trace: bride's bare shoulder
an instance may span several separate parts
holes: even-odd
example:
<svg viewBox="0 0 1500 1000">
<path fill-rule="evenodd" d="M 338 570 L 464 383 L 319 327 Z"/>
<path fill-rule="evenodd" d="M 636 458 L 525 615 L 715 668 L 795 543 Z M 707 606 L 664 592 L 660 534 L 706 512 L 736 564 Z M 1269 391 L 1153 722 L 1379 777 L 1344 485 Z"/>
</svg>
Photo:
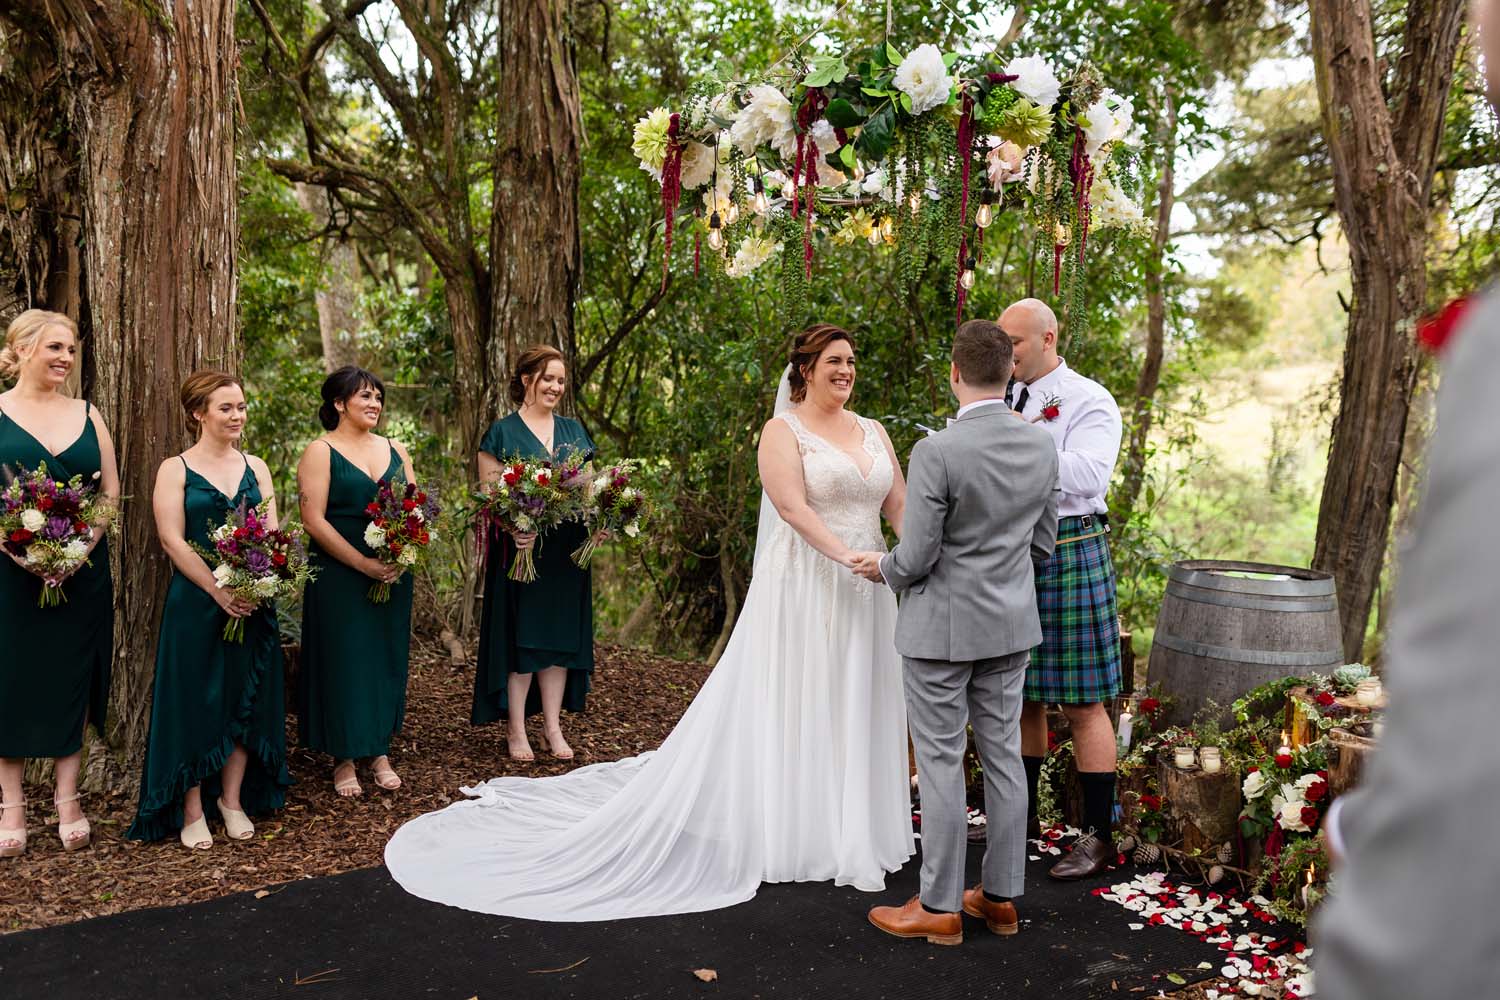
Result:
<svg viewBox="0 0 1500 1000">
<path fill-rule="evenodd" d="M 784 418 L 784 414 L 779 414 L 767 420 L 761 430 L 761 441 L 763 445 L 768 443 L 775 444 L 779 442 L 795 442 L 796 434 L 789 421 Z"/>
</svg>

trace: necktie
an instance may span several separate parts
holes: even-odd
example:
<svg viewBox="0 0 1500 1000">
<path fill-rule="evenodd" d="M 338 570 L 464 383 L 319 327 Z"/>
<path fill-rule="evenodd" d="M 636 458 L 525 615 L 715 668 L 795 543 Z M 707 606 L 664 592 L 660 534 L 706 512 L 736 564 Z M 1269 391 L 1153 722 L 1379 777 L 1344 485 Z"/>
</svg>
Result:
<svg viewBox="0 0 1500 1000">
<path fill-rule="evenodd" d="M 1012 408 L 1017 412 L 1024 412 L 1029 396 L 1029 387 L 1023 384 Z"/>
</svg>

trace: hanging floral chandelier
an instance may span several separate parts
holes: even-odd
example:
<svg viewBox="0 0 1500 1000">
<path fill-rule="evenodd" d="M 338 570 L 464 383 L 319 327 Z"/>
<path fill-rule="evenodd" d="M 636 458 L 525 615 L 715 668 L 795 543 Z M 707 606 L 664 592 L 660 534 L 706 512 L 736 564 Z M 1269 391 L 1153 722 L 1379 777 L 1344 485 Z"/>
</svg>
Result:
<svg viewBox="0 0 1500 1000">
<path fill-rule="evenodd" d="M 1082 63 L 1064 79 L 1039 55 L 981 63 L 964 76 L 954 71 L 959 57 L 926 43 L 904 56 L 887 40 L 851 68 L 844 56 L 820 55 L 799 79 L 750 83 L 719 78 L 695 88 L 679 110 L 658 107 L 636 122 L 632 148 L 643 169 L 660 181 L 665 225 L 664 282 L 680 217 L 691 217 L 695 274 L 702 266 L 704 241 L 726 275 L 742 278 L 778 255 L 789 300 L 802 302 L 813 271 L 816 238 L 893 247 L 903 279 L 914 287 L 932 262 L 952 284 L 959 319 L 984 257 L 984 234 L 1001 211 L 1020 211 L 1033 228 L 1039 250 L 1051 249 L 1054 294 L 1081 305 L 1083 267 L 1091 235 L 1108 230 L 1139 236 L 1147 224 L 1125 188 L 1134 187 L 1133 104 L 1104 86 L 1092 64 Z"/>
</svg>

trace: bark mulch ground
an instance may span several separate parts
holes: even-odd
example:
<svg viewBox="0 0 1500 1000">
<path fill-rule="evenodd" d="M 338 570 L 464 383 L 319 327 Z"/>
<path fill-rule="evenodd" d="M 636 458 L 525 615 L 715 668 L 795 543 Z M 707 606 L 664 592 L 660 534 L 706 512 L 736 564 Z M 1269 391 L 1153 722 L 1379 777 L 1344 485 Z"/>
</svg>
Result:
<svg viewBox="0 0 1500 1000">
<path fill-rule="evenodd" d="M 528 726 L 537 762 L 517 765 L 506 756 L 503 724 L 475 728 L 468 723 L 473 671 L 451 669 L 444 648 L 415 645 L 405 726 L 392 745 L 391 760 L 405 783 L 396 793 L 379 791 L 366 772 L 360 776 L 366 792 L 358 799 L 340 799 L 332 790 L 330 759 L 295 747 L 295 719 L 288 718 L 289 765 L 296 782 L 281 813 L 258 820 L 256 838 L 244 843 L 229 842 L 216 827 L 213 850 L 190 853 L 174 840 L 147 845 L 122 839 L 134 815 L 135 801 L 125 796 L 86 795 L 85 806 L 94 830 L 92 847 L 68 856 L 56 838 L 56 812 L 32 806 L 28 812 L 29 849 L 23 858 L 0 862 L 0 932 L 50 926 L 129 910 L 202 901 L 298 879 L 342 873 L 382 864 L 384 846 L 395 830 L 408 819 L 443 806 L 460 796 L 458 787 L 506 774 L 547 775 L 656 748 L 671 730 L 709 672 L 704 664 L 671 660 L 640 651 L 601 645 L 587 712 L 564 716 L 564 729 L 577 756 L 567 763 L 549 757 L 538 716 Z M 51 803 L 52 789 L 27 786 L 28 803 Z"/>
</svg>

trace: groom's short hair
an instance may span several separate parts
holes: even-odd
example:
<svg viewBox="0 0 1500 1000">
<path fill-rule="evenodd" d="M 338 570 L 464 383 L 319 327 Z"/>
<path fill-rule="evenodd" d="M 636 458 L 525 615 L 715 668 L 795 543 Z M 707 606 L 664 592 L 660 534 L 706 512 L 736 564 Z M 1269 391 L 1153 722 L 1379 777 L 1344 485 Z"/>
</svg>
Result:
<svg viewBox="0 0 1500 1000">
<path fill-rule="evenodd" d="M 1013 370 L 1013 347 L 1009 336 L 999 324 L 990 320 L 974 319 L 963 323 L 956 332 L 951 355 L 952 361 L 964 383 L 978 388 L 1004 388 L 1008 383 Z"/>
</svg>

